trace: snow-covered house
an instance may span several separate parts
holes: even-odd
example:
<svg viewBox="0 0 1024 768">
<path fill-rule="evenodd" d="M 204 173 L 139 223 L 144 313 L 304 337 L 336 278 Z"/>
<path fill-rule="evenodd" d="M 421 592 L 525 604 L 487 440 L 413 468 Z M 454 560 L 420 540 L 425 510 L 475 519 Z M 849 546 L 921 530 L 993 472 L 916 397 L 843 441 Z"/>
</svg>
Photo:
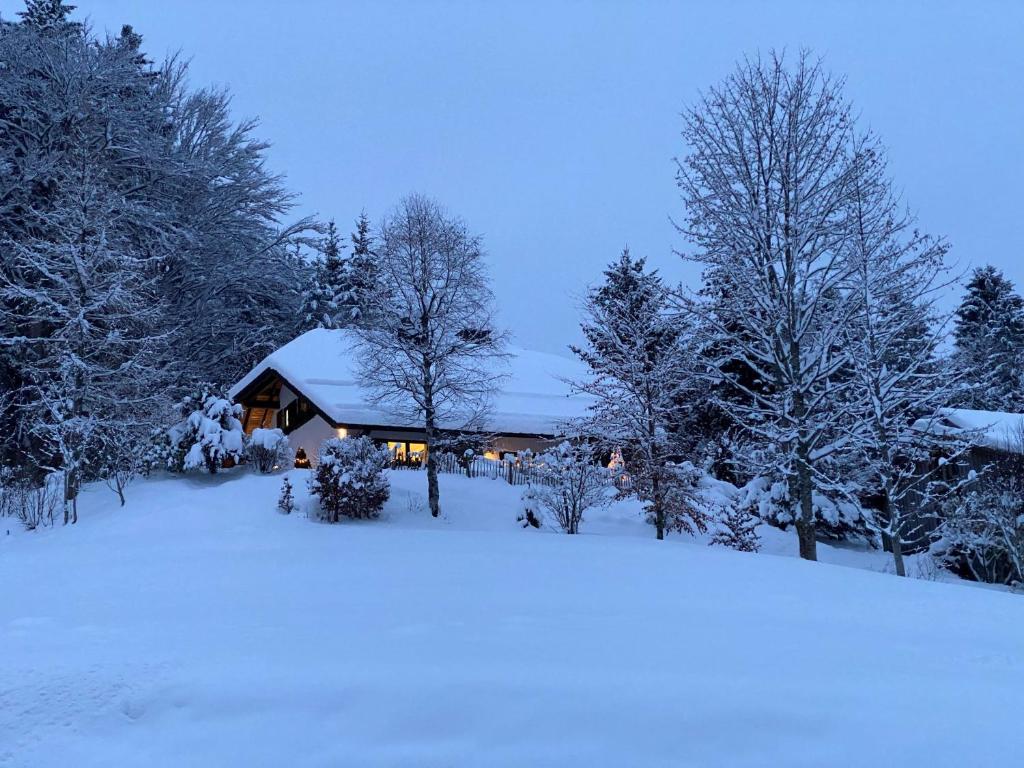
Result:
<svg viewBox="0 0 1024 768">
<path fill-rule="evenodd" d="M 966 451 L 955 461 L 946 461 L 946 457 L 935 455 L 930 462 L 920 465 L 922 475 L 939 471 L 931 477 L 940 477 L 953 484 L 978 476 L 977 483 L 1003 483 L 1001 473 L 1008 470 L 1014 473 L 1024 458 L 1024 414 L 966 409 L 945 408 L 934 417 L 918 420 L 912 427 L 920 432 L 959 438 L 966 443 Z M 904 512 L 917 520 L 908 529 L 914 532 L 904 539 L 904 552 L 912 552 L 929 547 L 932 533 L 941 522 L 941 507 L 917 497 L 917 505 Z"/>
<path fill-rule="evenodd" d="M 417 464 L 423 460 L 426 449 L 422 425 L 369 404 L 358 379 L 352 331 L 316 329 L 303 334 L 266 357 L 229 390 L 232 398 L 244 407 L 243 426 L 246 434 L 258 427 L 279 427 L 287 434 L 293 449 L 301 448 L 313 460 L 322 441 L 332 437 L 366 435 L 389 446 L 397 462 Z M 584 374 L 580 363 L 567 357 L 521 349 L 511 349 L 503 386 L 493 395 L 493 405 L 486 425 L 487 449 L 495 455 L 526 449 L 537 450 L 547 447 L 561 434 L 561 424 L 567 419 L 583 416 L 591 402 L 588 396 L 573 392 L 565 380 L 581 378 Z M 439 424 L 442 429 L 457 431 L 462 424 Z"/>
<path fill-rule="evenodd" d="M 934 433 L 961 437 L 970 443 L 968 463 L 972 469 L 978 469 L 1003 457 L 1024 454 L 1024 414 L 964 409 L 948 408 L 941 411 L 938 418 L 918 421 L 915 426 L 919 429 Z"/>
</svg>

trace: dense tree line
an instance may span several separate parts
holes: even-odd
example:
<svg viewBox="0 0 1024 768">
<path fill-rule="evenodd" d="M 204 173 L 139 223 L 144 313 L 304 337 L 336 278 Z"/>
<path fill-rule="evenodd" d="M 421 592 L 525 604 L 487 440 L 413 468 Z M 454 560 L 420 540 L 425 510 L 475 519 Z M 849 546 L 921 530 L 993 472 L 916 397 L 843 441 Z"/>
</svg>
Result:
<svg viewBox="0 0 1024 768">
<path fill-rule="evenodd" d="M 256 122 L 232 120 L 227 92 L 189 88 L 186 66 L 172 58 L 157 66 L 143 54 L 141 37 L 128 25 L 115 37 L 98 38 L 85 26 L 70 20 L 71 7 L 54 0 L 30 0 L 18 21 L 0 22 L 0 236 L 0 441 L 3 463 L 38 476 L 59 469 L 65 479 L 66 514 L 73 520 L 76 489 L 116 453 L 135 450 L 163 409 L 201 380 L 231 381 L 263 354 L 295 335 L 308 266 L 295 252 L 314 224 L 308 220 L 284 223 L 294 203 L 282 180 L 263 167 L 267 145 L 255 137 Z"/>
<path fill-rule="evenodd" d="M 580 428 L 622 448 L 661 538 L 667 519 L 697 512 L 687 495 L 682 462 L 693 462 L 734 483 L 756 479 L 762 491 L 756 514 L 773 523 L 796 528 L 801 556 L 814 560 L 819 536 L 879 536 L 892 553 L 896 572 L 904 575 L 903 543 L 920 536 L 921 511 L 935 508 L 958 488 L 951 468 L 964 453 L 968 442 L 931 429 L 947 407 L 1020 410 L 1023 303 L 1009 282 L 991 266 L 976 270 L 954 318 L 938 307 L 956 278 L 945 263 L 946 242 L 921 233 L 893 189 L 880 140 L 858 127 L 841 82 L 805 53 L 788 62 L 776 55 L 744 61 L 720 84 L 709 89 L 683 117 L 687 154 L 679 162 L 677 179 L 685 207 L 678 227 L 691 244 L 683 257 L 703 266 L 704 284 L 698 291 L 666 289 L 656 273 L 624 253 L 585 300 L 583 331 L 588 344 L 577 352 L 592 374 L 578 386 L 598 397 L 591 420 Z M 952 325 L 953 354 L 943 349 Z"/>
</svg>

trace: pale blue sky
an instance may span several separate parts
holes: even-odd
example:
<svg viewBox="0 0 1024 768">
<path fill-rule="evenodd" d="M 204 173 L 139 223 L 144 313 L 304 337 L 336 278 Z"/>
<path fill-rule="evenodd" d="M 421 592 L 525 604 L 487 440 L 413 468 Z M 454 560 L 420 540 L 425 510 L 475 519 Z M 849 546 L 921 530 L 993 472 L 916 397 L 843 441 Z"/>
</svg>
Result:
<svg viewBox="0 0 1024 768">
<path fill-rule="evenodd" d="M 848 79 L 847 95 L 890 148 L 892 171 L 926 230 L 947 236 L 960 265 L 994 262 L 1024 285 L 1020 183 L 1024 178 L 1024 2 L 754 2 L 654 3 L 282 2 L 278 0 L 78 0 L 78 15 L 116 33 L 122 23 L 133 23 L 153 57 L 180 48 L 192 61 L 192 82 L 230 85 L 237 114 L 261 117 L 261 135 L 273 143 L 269 161 L 302 196 L 302 211 L 337 218 L 344 229 L 364 206 L 374 220 L 410 190 L 430 194 L 464 217 L 485 239 L 502 316 L 522 345 L 561 352 L 577 335 L 576 299 L 626 243 L 673 279 L 696 279 L 671 251 L 684 246 L 668 220 L 680 211 L 672 158 L 683 153 L 679 113 L 703 87 L 719 81 L 742 55 L 768 49 L 810 47 Z M 0 0 L 5 18 L 21 8 L 20 0 Z"/>
</svg>

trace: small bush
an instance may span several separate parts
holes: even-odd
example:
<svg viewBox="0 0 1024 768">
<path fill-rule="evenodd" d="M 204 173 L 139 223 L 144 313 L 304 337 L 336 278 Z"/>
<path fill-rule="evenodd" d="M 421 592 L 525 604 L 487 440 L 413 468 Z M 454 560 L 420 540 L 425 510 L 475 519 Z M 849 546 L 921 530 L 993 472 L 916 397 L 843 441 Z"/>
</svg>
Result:
<svg viewBox="0 0 1024 768">
<path fill-rule="evenodd" d="M 756 528 L 760 521 L 749 508 L 733 503 L 723 508 L 721 512 L 713 522 L 714 531 L 710 541 L 711 545 L 725 546 L 739 551 L 756 552 L 760 550 L 760 538 L 756 532 Z"/>
<path fill-rule="evenodd" d="M 342 516 L 353 518 L 372 518 L 378 515 L 390 494 L 389 483 L 383 471 L 390 465 L 391 455 L 386 446 L 376 446 L 368 437 L 334 438 L 324 441 L 319 450 L 319 460 L 314 474 L 310 479 L 310 492 L 319 498 L 321 520 L 335 524 Z"/>
<path fill-rule="evenodd" d="M 246 455 L 255 470 L 263 474 L 268 474 L 282 467 L 288 467 L 294 462 L 288 439 L 281 429 L 256 428 L 252 433 L 246 447 Z"/>
<path fill-rule="evenodd" d="M 521 512 L 517 515 L 517 521 L 524 529 L 531 527 L 537 529 L 542 528 L 542 515 L 540 509 L 541 506 L 536 489 L 529 485 L 524 491 L 521 497 L 522 508 Z"/>
<path fill-rule="evenodd" d="M 593 450 L 588 445 L 563 442 L 558 446 L 541 454 L 538 460 L 538 476 L 541 482 L 533 486 L 533 494 L 531 502 L 536 504 L 535 509 L 543 509 L 568 534 L 577 534 L 586 511 L 591 508 L 607 505 L 610 501 L 609 492 L 610 487 L 608 473 L 599 464 Z"/>
<path fill-rule="evenodd" d="M 1024 584 L 1024 479 L 1004 473 L 993 472 L 960 498 L 951 500 L 946 510 L 941 541 L 936 545 L 946 565 L 956 572 L 982 582 L 1011 585 Z"/>
<path fill-rule="evenodd" d="M 41 527 L 53 526 L 55 513 L 60 505 L 63 493 L 62 484 L 57 476 L 51 476 L 44 481 L 42 485 L 34 487 L 24 483 L 15 483 L 4 487 L 3 492 L 6 513 L 16 517 L 27 530 L 34 530 Z"/>
<path fill-rule="evenodd" d="M 294 510 L 294 503 L 293 488 L 288 477 L 285 476 L 283 482 L 277 505 L 277 510 L 283 514 L 291 514 Z"/>
</svg>

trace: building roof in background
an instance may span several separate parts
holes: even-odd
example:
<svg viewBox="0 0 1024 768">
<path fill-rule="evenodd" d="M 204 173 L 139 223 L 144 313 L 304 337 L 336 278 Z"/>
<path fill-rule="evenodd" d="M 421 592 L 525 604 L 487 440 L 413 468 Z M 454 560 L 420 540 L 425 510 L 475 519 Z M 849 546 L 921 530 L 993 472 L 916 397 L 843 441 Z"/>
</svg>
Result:
<svg viewBox="0 0 1024 768">
<path fill-rule="evenodd" d="M 365 392 L 358 382 L 358 368 L 354 349 L 355 333 L 347 330 L 314 329 L 303 334 L 269 355 L 229 390 L 233 398 L 268 370 L 272 370 L 296 388 L 327 416 L 340 425 L 369 425 L 414 429 L 423 427 L 366 402 Z M 556 435 L 561 433 L 561 424 L 566 420 L 584 416 L 593 400 L 589 395 L 572 392 L 565 379 L 578 380 L 586 376 L 586 367 L 574 359 L 525 349 L 509 348 L 510 358 L 503 366 L 508 377 L 493 397 L 491 413 L 484 428 L 498 433 Z M 441 424 L 441 428 L 458 429 L 461 424 Z"/>
<path fill-rule="evenodd" d="M 1024 453 L 1024 414 L 1004 412 L 949 408 L 940 410 L 938 418 L 918 421 L 915 425 L 919 428 L 937 434 L 955 434 L 964 436 L 976 445 L 1010 453 Z"/>
</svg>

